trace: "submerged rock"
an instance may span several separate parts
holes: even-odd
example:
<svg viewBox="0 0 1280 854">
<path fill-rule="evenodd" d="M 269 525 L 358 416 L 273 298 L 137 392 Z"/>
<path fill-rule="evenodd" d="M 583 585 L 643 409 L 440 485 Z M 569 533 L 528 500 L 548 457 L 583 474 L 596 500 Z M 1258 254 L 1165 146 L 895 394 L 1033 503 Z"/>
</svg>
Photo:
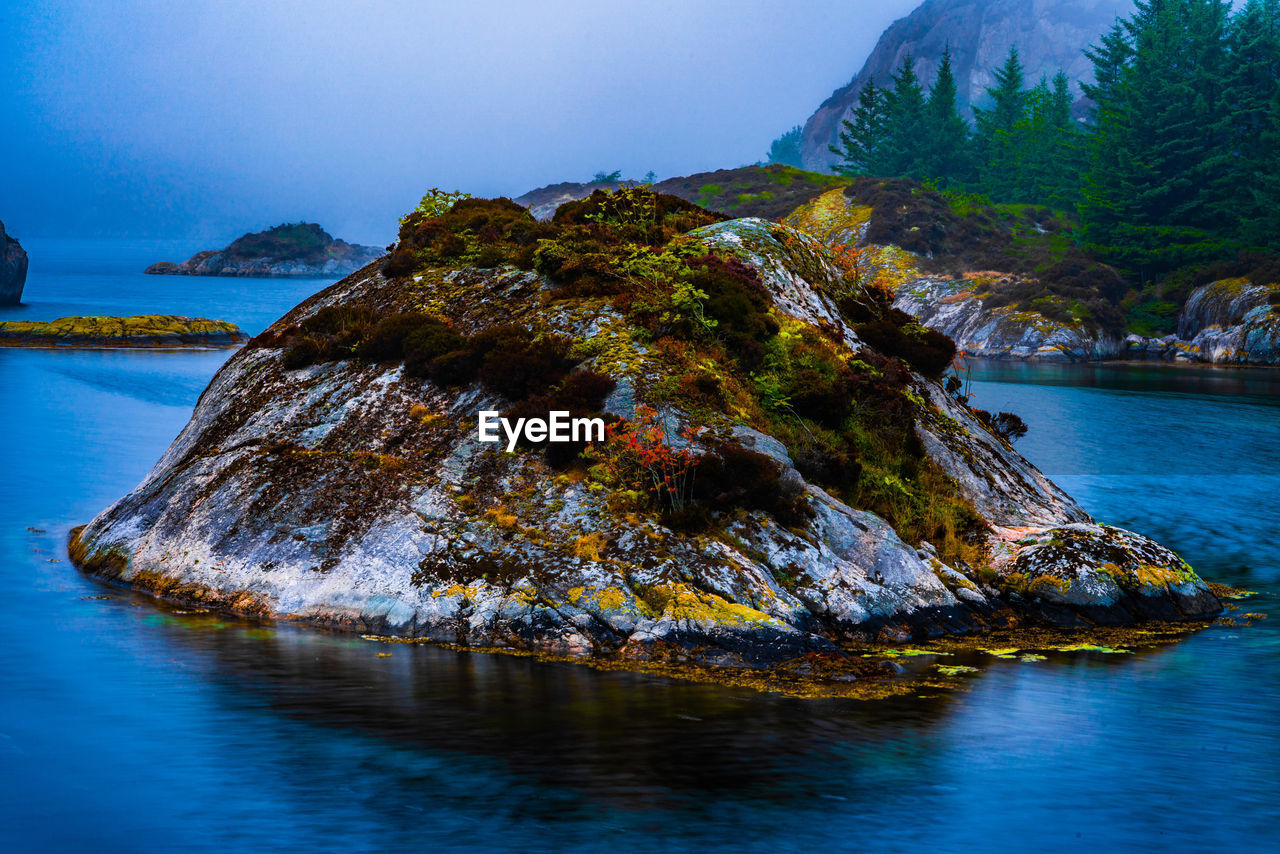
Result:
<svg viewBox="0 0 1280 854">
<path fill-rule="evenodd" d="M 359 631 L 477 647 L 760 668 L 807 656 L 838 656 L 841 643 L 980 631 L 1023 617 L 1059 624 L 1210 617 L 1222 606 L 1177 556 L 1140 536 L 1096 525 L 1080 507 L 931 379 L 865 346 L 842 305 L 878 305 L 818 241 L 794 229 L 754 218 L 705 225 L 656 249 L 608 243 L 621 233 L 654 244 L 653 228 L 707 218 L 665 200 L 640 219 L 604 220 L 611 196 L 541 226 L 509 203 L 469 200 L 447 219 L 407 221 L 387 274 L 370 266 L 304 302 L 226 363 L 201 397 L 191 421 L 140 485 L 72 536 L 71 555 L 85 570 L 165 596 Z M 510 453 L 476 435 L 481 410 L 529 413 L 557 407 L 570 386 L 598 388 L 612 437 L 568 461 L 551 446 L 526 443 Z M 681 280 L 728 288 L 679 322 L 649 300 L 681 297 Z M 971 521 L 967 533 L 938 525 L 920 550 L 860 500 L 915 530 L 932 514 Z M 652 489 L 625 463 L 637 446 L 666 469 L 667 485 Z M 683 512 L 663 511 L 684 471 L 699 474 Z M 536 271 L 496 262 L 503 251 L 517 257 L 539 235 Z M 513 241 L 480 244 L 468 225 L 481 216 Z M 526 392 L 515 390 L 537 363 L 557 377 Z M 496 259 L 485 268 L 439 260 L 483 252 Z M 629 259 L 610 277 L 603 256 Z M 846 397 L 821 397 L 824 381 Z M 522 355 L 506 364 L 502 346 Z"/>
<path fill-rule="evenodd" d="M 15 305 L 20 303 L 26 279 L 28 264 L 27 254 L 18 241 L 6 233 L 3 222 L 0 222 L 0 305 Z"/>
<path fill-rule="evenodd" d="M 146 274 L 209 276 L 322 278 L 338 277 L 348 275 L 382 256 L 384 251 L 376 247 L 351 244 L 334 238 L 314 222 L 282 225 L 262 232 L 243 235 L 224 249 L 200 251 L 183 263 L 158 262 L 145 269 Z"/>
<path fill-rule="evenodd" d="M 26 321 L 0 321 L 0 346 L 56 347 L 184 348 L 189 347 L 232 347 L 243 343 L 249 339 L 236 325 L 225 321 L 167 315 L 138 315 L 121 317 L 103 316 L 83 316 L 67 317 L 48 322 Z"/>
</svg>

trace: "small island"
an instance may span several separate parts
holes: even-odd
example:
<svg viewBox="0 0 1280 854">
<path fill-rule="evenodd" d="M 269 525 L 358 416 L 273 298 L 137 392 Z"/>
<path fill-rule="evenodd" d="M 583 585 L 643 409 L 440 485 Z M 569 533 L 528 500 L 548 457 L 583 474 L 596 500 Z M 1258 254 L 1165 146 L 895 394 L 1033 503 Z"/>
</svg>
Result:
<svg viewBox="0 0 1280 854">
<path fill-rule="evenodd" d="M 222 250 L 202 250 L 181 264 L 164 261 L 153 264 L 145 270 L 145 274 L 211 276 L 319 278 L 335 278 L 349 275 L 382 256 L 384 252 L 378 247 L 353 244 L 334 238 L 317 223 L 294 223 L 280 225 L 262 232 L 244 234 Z"/>
<path fill-rule="evenodd" d="M 249 339 L 235 324 L 225 321 L 169 315 L 137 315 L 124 317 L 106 316 L 77 316 L 60 318 L 52 321 L 0 321 L 0 346 L 37 347 L 142 348 L 209 348 L 238 346 Z"/>
</svg>

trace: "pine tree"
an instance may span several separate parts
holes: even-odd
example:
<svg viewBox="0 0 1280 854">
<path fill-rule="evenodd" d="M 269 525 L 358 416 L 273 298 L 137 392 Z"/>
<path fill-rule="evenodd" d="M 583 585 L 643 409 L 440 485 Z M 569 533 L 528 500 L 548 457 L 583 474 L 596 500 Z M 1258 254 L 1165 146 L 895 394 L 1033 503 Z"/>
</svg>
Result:
<svg viewBox="0 0 1280 854">
<path fill-rule="evenodd" d="M 1259 166 L 1258 171 L 1252 174 L 1250 187 L 1241 192 L 1246 194 L 1251 204 L 1244 212 L 1247 218 L 1241 223 L 1241 236 L 1249 244 L 1280 253 L 1280 165 L 1280 116 L 1280 90 L 1272 98 L 1266 124 L 1259 135 L 1257 146 L 1253 151 Z"/>
<path fill-rule="evenodd" d="M 858 105 L 853 112 L 852 120 L 843 119 L 840 137 L 840 147 L 829 145 L 829 150 L 843 158 L 831 166 L 835 172 L 849 176 L 866 175 L 884 175 L 884 156 L 888 116 L 886 93 L 876 85 L 872 76 L 860 91 Z"/>
<path fill-rule="evenodd" d="M 1082 83 L 1082 91 L 1092 102 L 1089 127 L 1084 147 L 1088 167 L 1083 177 L 1079 213 L 1084 241 L 1098 251 L 1115 257 L 1116 251 L 1107 252 L 1105 248 L 1116 242 L 1121 232 L 1132 219 L 1134 210 L 1133 182 L 1135 178 L 1122 78 L 1124 70 L 1132 59 L 1133 51 L 1123 24 L 1117 23 L 1097 44 L 1085 52 L 1093 65 L 1094 83 Z"/>
<path fill-rule="evenodd" d="M 956 109 L 957 88 L 952 66 L 950 48 L 946 45 L 937 76 L 926 103 L 926 140 L 925 171 L 928 177 L 946 186 L 966 183 L 972 179 L 972 159 L 969 144 L 969 127 Z"/>
<path fill-rule="evenodd" d="M 1250 0 L 1231 22 L 1229 40 L 1231 59 L 1224 85 L 1224 95 L 1229 113 L 1229 145 L 1226 154 L 1217 160 L 1218 177 L 1213 187 L 1215 211 L 1229 228 L 1248 242 L 1257 245 L 1276 245 L 1280 238 L 1267 224 L 1275 222 L 1275 211 L 1280 198 L 1273 190 L 1280 164 L 1275 145 L 1275 110 L 1280 91 L 1280 0 Z"/>
<path fill-rule="evenodd" d="M 885 168 L 880 174 L 925 179 L 928 175 L 929 142 L 924 93 L 915 70 L 914 58 L 908 54 L 893 77 L 893 88 L 886 94 L 886 137 L 883 155 Z"/>
<path fill-rule="evenodd" d="M 994 73 L 996 85 L 985 90 L 992 101 L 992 107 L 985 109 L 975 108 L 975 148 L 978 164 L 979 180 L 983 188 L 995 197 L 1007 198 L 1014 193 L 1018 166 L 1018 154 L 1013 143 L 1014 128 L 1023 118 L 1028 94 L 1024 88 L 1024 72 L 1016 47 L 1011 47 L 1003 66 Z"/>
<path fill-rule="evenodd" d="M 771 164 L 782 164 L 802 168 L 801 149 L 802 127 L 797 125 L 772 142 L 766 161 Z"/>
<path fill-rule="evenodd" d="M 1225 0 L 1138 0 L 1135 14 L 1089 55 L 1095 62 L 1099 82 L 1088 90 L 1100 94 L 1091 148 L 1094 161 L 1086 182 L 1081 212 L 1087 241 L 1135 273 L 1157 272 L 1223 251 L 1213 238 L 1221 233 L 1221 217 L 1214 214 L 1214 189 L 1225 156 L 1229 153 L 1229 114 L 1222 90 L 1229 59 L 1225 32 L 1231 9 Z M 1127 44 L 1123 49 L 1114 42 L 1117 32 Z"/>
</svg>

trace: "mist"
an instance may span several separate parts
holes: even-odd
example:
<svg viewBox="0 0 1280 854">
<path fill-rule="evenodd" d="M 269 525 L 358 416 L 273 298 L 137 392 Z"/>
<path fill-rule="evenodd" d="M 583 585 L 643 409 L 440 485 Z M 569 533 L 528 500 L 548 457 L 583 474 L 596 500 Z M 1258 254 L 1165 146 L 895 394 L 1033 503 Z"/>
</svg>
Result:
<svg viewBox="0 0 1280 854">
<path fill-rule="evenodd" d="M 1 21 L 0 83 L 8 105 L 0 138 L 0 220 L 20 236 L 202 237 L 221 240 L 284 221 L 313 220 L 348 240 L 383 244 L 393 237 L 396 220 L 432 185 L 484 195 L 515 195 L 550 182 L 587 179 L 598 170 L 667 177 L 763 160 L 771 140 L 799 122 L 858 70 L 885 25 L 913 8 L 915 0 L 880 2 L 480 2 L 476 3 L 368 2 L 84 2 L 18 2 Z"/>
</svg>

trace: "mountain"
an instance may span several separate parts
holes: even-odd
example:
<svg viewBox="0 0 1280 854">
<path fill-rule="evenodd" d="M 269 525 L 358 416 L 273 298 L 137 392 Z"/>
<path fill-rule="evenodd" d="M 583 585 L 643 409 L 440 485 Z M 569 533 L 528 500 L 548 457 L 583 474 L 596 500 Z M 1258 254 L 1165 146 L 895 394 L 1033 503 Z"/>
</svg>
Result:
<svg viewBox="0 0 1280 854">
<path fill-rule="evenodd" d="M 827 172 L 834 157 L 826 147 L 837 140 L 841 122 L 856 105 L 859 92 L 870 78 L 885 86 L 908 53 L 916 59 L 916 71 L 927 85 L 932 83 L 945 48 L 950 45 L 961 107 L 982 106 L 986 88 L 993 84 L 993 72 L 1002 63 L 1011 45 L 1018 48 L 1029 86 L 1042 75 L 1051 77 L 1059 70 L 1065 71 L 1079 93 L 1078 80 L 1091 78 L 1092 66 L 1082 52 L 1121 16 L 1128 14 L 1133 4 L 1127 0 L 927 0 L 907 16 L 893 23 L 883 34 L 861 70 L 848 84 L 835 91 L 804 124 L 801 148 L 805 168 Z"/>
</svg>

